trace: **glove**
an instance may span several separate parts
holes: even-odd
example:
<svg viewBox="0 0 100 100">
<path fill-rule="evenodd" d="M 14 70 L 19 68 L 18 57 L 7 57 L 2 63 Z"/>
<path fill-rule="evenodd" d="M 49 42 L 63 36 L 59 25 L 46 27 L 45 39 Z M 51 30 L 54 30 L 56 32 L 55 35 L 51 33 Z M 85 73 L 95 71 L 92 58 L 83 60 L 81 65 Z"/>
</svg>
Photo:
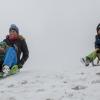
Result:
<svg viewBox="0 0 100 100">
<path fill-rule="evenodd" d="M 22 64 L 18 64 L 18 68 L 20 69 L 24 66 Z"/>
</svg>

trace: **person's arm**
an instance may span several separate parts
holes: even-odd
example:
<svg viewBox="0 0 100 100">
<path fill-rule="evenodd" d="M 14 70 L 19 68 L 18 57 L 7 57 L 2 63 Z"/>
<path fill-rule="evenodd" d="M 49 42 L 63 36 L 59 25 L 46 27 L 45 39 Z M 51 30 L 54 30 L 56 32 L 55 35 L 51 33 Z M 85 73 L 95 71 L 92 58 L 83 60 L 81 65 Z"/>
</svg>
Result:
<svg viewBox="0 0 100 100">
<path fill-rule="evenodd" d="M 97 34 L 95 37 L 95 48 L 100 48 L 100 39 Z"/>
<path fill-rule="evenodd" d="M 23 54 L 21 60 L 20 59 L 20 64 L 24 65 L 23 64 L 25 63 L 29 56 L 29 52 L 25 39 L 22 40 L 22 45 L 21 49 Z"/>
<path fill-rule="evenodd" d="M 1 41 L 0 44 L 0 53 L 4 53 L 6 50 L 8 46 L 6 43 L 7 42 Z"/>
</svg>

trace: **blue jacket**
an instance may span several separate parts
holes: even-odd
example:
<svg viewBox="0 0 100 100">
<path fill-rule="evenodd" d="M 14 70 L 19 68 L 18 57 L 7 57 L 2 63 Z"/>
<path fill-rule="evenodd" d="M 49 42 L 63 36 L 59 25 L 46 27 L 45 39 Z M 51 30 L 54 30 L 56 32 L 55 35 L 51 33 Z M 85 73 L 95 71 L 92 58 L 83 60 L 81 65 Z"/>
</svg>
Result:
<svg viewBox="0 0 100 100">
<path fill-rule="evenodd" d="M 100 35 L 96 35 L 95 38 L 95 48 L 99 48 L 100 50 Z"/>
</svg>

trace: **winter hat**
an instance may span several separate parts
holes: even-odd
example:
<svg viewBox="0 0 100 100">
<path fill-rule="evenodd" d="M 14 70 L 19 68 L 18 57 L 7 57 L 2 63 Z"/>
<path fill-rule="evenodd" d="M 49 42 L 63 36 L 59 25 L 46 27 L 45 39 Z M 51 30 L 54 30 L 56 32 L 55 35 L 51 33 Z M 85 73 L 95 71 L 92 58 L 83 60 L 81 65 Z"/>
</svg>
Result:
<svg viewBox="0 0 100 100">
<path fill-rule="evenodd" d="M 15 24 L 11 24 L 9 30 L 10 33 L 12 30 L 17 31 L 15 32 L 19 34 L 19 29 Z"/>
<path fill-rule="evenodd" d="M 99 23 L 96 29 L 97 31 L 98 32 L 100 28 L 100 23 Z"/>
</svg>

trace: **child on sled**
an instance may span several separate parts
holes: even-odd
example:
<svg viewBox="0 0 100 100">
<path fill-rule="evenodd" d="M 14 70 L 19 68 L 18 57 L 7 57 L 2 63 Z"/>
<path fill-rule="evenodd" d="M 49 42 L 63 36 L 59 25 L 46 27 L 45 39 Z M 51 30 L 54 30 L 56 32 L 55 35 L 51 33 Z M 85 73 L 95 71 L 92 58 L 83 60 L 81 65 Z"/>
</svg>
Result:
<svg viewBox="0 0 100 100">
<path fill-rule="evenodd" d="M 96 27 L 97 33 L 95 37 L 95 50 L 85 57 L 81 59 L 82 63 L 86 64 L 85 65 L 85 66 L 89 66 L 89 65 L 91 62 L 93 66 L 94 66 L 98 65 L 99 64 L 100 56 L 100 24 L 98 24 L 97 29 Z M 97 63 L 96 65 L 94 64 L 94 60 L 97 58 L 98 58 Z"/>
</svg>

